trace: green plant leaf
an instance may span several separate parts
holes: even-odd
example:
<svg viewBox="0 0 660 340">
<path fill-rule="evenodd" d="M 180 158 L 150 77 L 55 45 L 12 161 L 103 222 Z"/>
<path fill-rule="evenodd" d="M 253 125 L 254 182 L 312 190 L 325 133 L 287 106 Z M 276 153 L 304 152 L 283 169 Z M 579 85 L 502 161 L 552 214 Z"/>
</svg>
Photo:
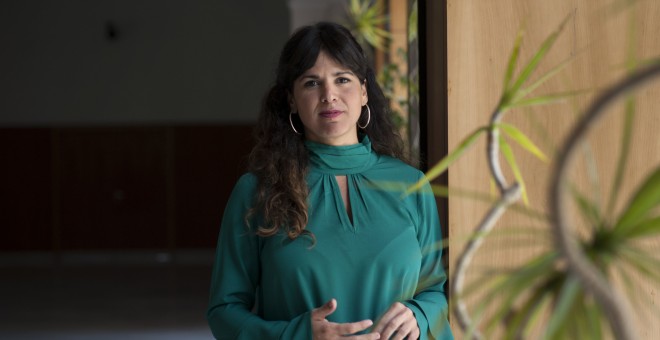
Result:
<svg viewBox="0 0 660 340">
<path fill-rule="evenodd" d="M 534 325 L 537 325 L 540 321 L 540 317 L 542 314 L 542 312 L 549 308 L 553 295 L 550 293 L 544 295 L 542 299 L 535 308 L 531 311 L 531 315 L 524 325 L 523 334 L 523 339 L 529 339 Z"/>
<path fill-rule="evenodd" d="M 425 178 L 421 180 L 412 186 L 406 191 L 405 195 L 420 189 L 426 181 L 431 181 L 446 171 L 451 164 L 455 161 L 466 151 L 470 148 L 481 134 L 487 131 L 487 127 L 481 127 L 472 133 L 461 142 L 458 147 L 448 154 L 446 157 L 441 160 L 426 173 Z"/>
<path fill-rule="evenodd" d="M 411 43 L 417 39 L 418 35 L 418 9 L 417 0 L 414 0 L 411 5 L 410 12 L 408 19 L 408 43 Z"/>
<path fill-rule="evenodd" d="M 640 65 L 645 66 L 649 66 L 657 64 L 660 64 L 660 57 L 653 57 L 655 58 L 651 58 L 640 61 Z"/>
<path fill-rule="evenodd" d="M 548 158 L 528 137 L 514 126 L 509 124 L 504 123 L 500 123 L 496 125 L 503 130 L 502 131 L 511 138 L 518 144 L 541 160 L 541 161 L 548 162 Z"/>
<path fill-rule="evenodd" d="M 627 53 L 626 61 L 628 73 L 631 74 L 637 69 L 638 62 L 636 54 L 637 46 L 637 39 L 636 28 L 638 23 L 634 11 L 629 11 L 628 14 L 627 40 Z"/>
<path fill-rule="evenodd" d="M 349 12 L 352 14 L 356 14 L 360 12 L 360 1 L 358 0 L 350 0 L 349 8 Z"/>
<path fill-rule="evenodd" d="M 645 219 L 649 212 L 650 212 L 660 204 L 660 167 L 657 167 L 650 176 L 645 179 L 621 216 L 615 226 L 615 229 L 617 229 L 621 232 L 627 233 L 627 229 L 631 228 Z"/>
<path fill-rule="evenodd" d="M 488 290 L 488 294 L 482 299 L 482 304 L 489 305 L 497 298 L 502 298 L 503 302 L 499 303 L 496 310 L 485 325 L 485 329 L 489 332 L 493 330 L 497 323 L 501 320 L 512 310 L 515 299 L 523 295 L 525 291 L 533 287 L 540 282 L 552 281 L 557 272 L 553 270 L 554 263 L 558 255 L 555 251 L 551 251 L 543 253 L 506 275 L 493 288 Z"/>
<path fill-rule="evenodd" d="M 514 155 L 510 147 L 503 137 L 500 134 L 499 141 L 500 148 L 504 157 L 511 168 L 512 171 L 516 180 L 520 186 L 520 190 L 523 202 L 527 206 L 529 205 L 529 201 L 526 189 L 526 186 L 520 170 L 518 166 Z"/>
<path fill-rule="evenodd" d="M 544 149 L 551 150 L 548 152 L 552 155 L 557 153 L 557 146 L 553 136 L 551 136 L 549 132 L 542 122 L 537 118 L 533 111 L 530 107 L 526 107 L 523 115 L 527 120 L 533 131 L 536 136 L 541 139 L 541 142 Z"/>
<path fill-rule="evenodd" d="M 556 305 L 548 324 L 546 331 L 545 338 L 550 339 L 556 339 L 560 333 L 562 327 L 565 327 L 565 321 L 568 317 L 573 304 L 576 302 L 576 298 L 581 290 L 581 287 L 577 279 L 569 276 L 564 283 L 558 297 Z"/>
<path fill-rule="evenodd" d="M 548 301 L 552 293 L 542 287 L 536 289 L 518 311 L 513 313 L 506 324 L 506 333 L 503 339 L 516 339 L 525 333 L 525 329 L 532 326 L 536 319 L 535 316 L 543 305 L 544 301 Z"/>
<path fill-rule="evenodd" d="M 651 279 L 655 280 L 656 283 L 660 283 L 660 259 L 655 258 L 638 249 L 637 249 L 626 244 L 619 245 L 620 258 L 623 260 L 640 273 Z"/>
<path fill-rule="evenodd" d="M 505 92 L 509 89 L 513 76 L 519 55 L 522 40 L 524 31 L 521 29 L 519 29 L 517 36 L 515 40 L 513 48 L 509 59 L 504 81 L 503 89 Z"/>
<path fill-rule="evenodd" d="M 606 211 L 612 212 L 618 196 L 622 182 L 630 151 L 630 144 L 631 140 L 635 114 L 635 101 L 633 97 L 628 96 L 625 101 L 625 112 L 623 130 L 621 142 L 621 150 L 619 154 L 619 158 L 617 162 L 614 179 L 613 180 Z"/>
<path fill-rule="evenodd" d="M 583 339 L 587 338 L 585 334 L 585 327 L 584 327 L 587 323 L 586 317 L 586 313 L 583 309 L 585 301 L 580 301 L 584 298 L 583 294 L 578 294 L 575 299 L 581 303 L 573 303 L 569 311 L 570 317 L 565 320 L 566 326 L 566 333 L 569 337 L 564 337 L 562 338 L 579 339 Z"/>
<path fill-rule="evenodd" d="M 597 204 L 591 201 L 578 190 L 575 186 L 571 184 L 570 186 L 570 191 L 573 196 L 582 215 L 586 220 L 590 226 L 594 227 L 595 229 L 599 229 L 603 222 L 601 215 L 600 210 Z"/>
<path fill-rule="evenodd" d="M 593 299 L 593 297 L 585 293 L 582 288 L 576 300 L 579 302 L 574 304 L 571 314 L 575 316 L 568 321 L 571 329 L 574 333 L 572 337 L 574 339 L 602 339 L 602 321 L 605 316 L 600 313 L 600 307 Z"/>
<path fill-rule="evenodd" d="M 348 6 L 348 12 L 355 28 L 355 35 L 358 41 L 367 43 L 377 49 L 383 50 L 387 41 L 391 36 L 389 32 L 378 27 L 388 21 L 388 17 L 380 14 L 383 13 L 383 6 L 378 2 L 373 4 L 368 0 L 351 0 Z"/>
<path fill-rule="evenodd" d="M 499 199 L 492 194 L 476 192 L 457 188 L 451 188 L 442 185 L 430 184 L 434 195 L 442 197 L 448 197 L 452 196 L 476 200 L 493 204 Z M 543 212 L 535 210 L 530 207 L 517 203 L 515 203 L 509 206 L 510 210 L 524 215 L 539 221 L 547 222 L 549 217 Z M 494 191 L 494 184 L 493 182 L 493 193 Z"/>
<path fill-rule="evenodd" d="M 630 301 L 632 306 L 637 307 L 642 307 L 647 299 L 643 295 L 638 293 L 640 287 L 634 283 L 634 278 L 639 277 L 638 273 L 633 272 L 637 269 L 632 267 L 629 263 L 625 263 L 624 261 L 620 261 L 620 263 L 612 269 L 618 270 L 618 276 L 623 284 L 621 285 L 625 288 L 622 291 L 626 294 Z M 648 317 L 647 313 L 643 313 L 639 316 L 646 319 L 648 319 L 644 321 L 654 321 Z M 652 318 L 656 317 L 652 314 Z"/>
<path fill-rule="evenodd" d="M 548 222 L 549 218 L 547 214 L 543 212 L 532 209 L 529 207 L 519 203 L 515 203 L 509 206 L 509 210 L 519 213 L 528 217 L 533 218 L 539 221 Z"/>
<path fill-rule="evenodd" d="M 495 229 L 488 234 L 489 239 L 502 239 L 504 243 L 507 239 L 519 244 L 512 244 L 511 247 L 532 247 L 537 248 L 542 245 L 546 249 L 552 248 L 553 244 L 552 236 L 547 229 L 533 224 L 528 225 L 511 227 L 507 226 L 504 230 Z M 528 242 L 524 242 L 521 240 L 534 240 L 533 244 L 528 244 Z M 507 246 L 505 249 L 509 249 Z"/>
<path fill-rule="evenodd" d="M 536 69 L 539 63 L 547 53 L 557 39 L 571 15 L 568 15 L 562 22 L 557 30 L 550 34 L 541 45 L 536 53 L 523 69 L 517 79 L 511 87 L 506 90 L 500 103 L 501 106 L 508 106 L 510 100 L 517 97 L 518 91 Z"/>
<path fill-rule="evenodd" d="M 481 321 L 486 313 L 486 306 L 479 306 L 474 313 L 473 322 L 470 326 L 468 330 L 465 331 L 465 338 L 468 339 L 473 339 L 474 335 L 477 330 L 477 326 L 481 323 Z"/>
<path fill-rule="evenodd" d="M 591 148 L 591 144 L 587 141 L 582 143 L 581 148 L 583 152 L 587 177 L 590 187 L 589 192 L 590 196 L 589 198 L 585 197 L 598 211 L 599 221 L 594 224 L 597 232 L 604 228 L 608 220 L 603 212 L 599 211 L 602 204 L 601 197 L 602 199 L 600 180 L 599 182 L 598 166 Z"/>
<path fill-rule="evenodd" d="M 648 237 L 653 236 L 660 234 L 660 217 L 654 217 L 656 218 L 651 218 L 643 221 L 631 227 L 628 232 L 624 237 L 629 238 Z"/>
<path fill-rule="evenodd" d="M 544 74 L 542 76 L 529 86 L 525 88 L 521 88 L 513 100 L 515 102 L 520 100 L 525 97 L 532 92 L 541 85 L 554 76 L 566 67 L 573 59 L 572 57 L 563 61 Z"/>
<path fill-rule="evenodd" d="M 479 292 L 489 292 L 493 291 L 497 287 L 499 287 L 502 281 L 506 280 L 506 276 L 500 273 L 496 272 L 488 273 L 484 275 L 477 280 L 475 280 L 464 286 L 464 287 L 460 295 L 453 294 L 452 298 L 455 298 L 459 297 L 464 298 L 470 296 Z"/>
<path fill-rule="evenodd" d="M 553 103 L 559 102 L 568 98 L 586 93 L 592 92 L 592 90 L 577 90 L 575 91 L 571 91 L 553 94 L 536 97 L 532 98 L 516 100 L 517 101 L 511 101 L 506 105 L 502 106 L 502 110 L 508 110 L 514 108 L 533 106 L 552 104 Z"/>
<path fill-rule="evenodd" d="M 594 303 L 586 303 L 585 306 L 585 314 L 587 321 L 588 330 L 589 338 L 596 339 L 603 339 L 602 328 L 603 328 L 602 321 L 604 317 L 602 313 L 598 304 Z"/>
</svg>

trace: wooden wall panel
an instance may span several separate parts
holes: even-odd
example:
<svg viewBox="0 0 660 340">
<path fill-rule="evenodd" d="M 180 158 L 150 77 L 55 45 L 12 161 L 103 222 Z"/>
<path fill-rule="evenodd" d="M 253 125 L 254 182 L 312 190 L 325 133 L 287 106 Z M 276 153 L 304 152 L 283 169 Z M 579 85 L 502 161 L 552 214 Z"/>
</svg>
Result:
<svg viewBox="0 0 660 340">
<path fill-rule="evenodd" d="M 253 146 L 252 131 L 251 126 L 227 126 L 221 130 L 213 127 L 205 127 L 180 127 L 175 130 L 176 149 L 175 154 L 176 229 L 176 241 L 177 247 L 185 248 L 212 247 L 216 245 L 220 224 L 226 203 L 237 179 L 247 170 L 247 157 Z"/>
<path fill-rule="evenodd" d="M 224 206 L 238 177 L 246 170 L 247 156 L 253 145 L 251 125 L 60 127 L 56 128 L 0 128 L 0 251 L 53 251 L 115 249 L 142 249 L 211 248 L 215 247 Z"/>
<path fill-rule="evenodd" d="M 61 247 L 65 249 L 142 248 L 168 248 L 167 233 L 163 231 L 167 223 L 166 128 L 73 128 L 60 130 L 59 171 L 60 175 L 59 192 L 60 207 Z"/>
<path fill-rule="evenodd" d="M 51 204 L 52 200 L 51 141 L 51 130 L 42 128 L 33 128 L 29 129 L 3 129 L 0 133 L 0 249 L 7 250 L 35 250 L 48 248 L 52 247 L 52 213 Z"/>
<path fill-rule="evenodd" d="M 524 26 L 525 30 L 520 61 L 527 61 L 550 33 L 569 15 L 569 20 L 559 39 L 538 70 L 542 74 L 566 59 L 572 59 L 567 68 L 551 81 L 537 89 L 536 94 L 547 94 L 570 90 L 588 89 L 592 91 L 560 104 L 515 110 L 507 114 L 504 121 L 515 125 L 526 133 L 551 157 L 583 110 L 602 89 L 625 75 L 625 64 L 629 43 L 629 27 L 634 29 L 634 53 L 641 59 L 660 56 L 660 3 L 652 1 L 638 1 L 632 6 L 626 6 L 627 1 L 570 0 L 544 1 L 510 0 L 494 1 L 464 1 L 448 0 L 447 5 L 448 130 L 449 150 L 454 149 L 464 137 L 477 128 L 486 124 L 499 99 L 506 66 L 518 29 Z M 638 93 L 633 148 L 623 187 L 617 193 L 619 210 L 642 178 L 660 163 L 660 116 L 656 113 L 660 105 L 660 81 Z M 532 238 L 490 238 L 478 254 L 467 280 L 472 282 L 492 269 L 502 269 L 526 260 L 552 242 L 545 224 L 509 211 L 494 230 L 501 231 L 511 227 L 534 228 L 543 232 Z M 591 182 L 586 159 L 593 159 L 598 169 L 598 181 L 603 199 L 607 198 L 618 156 L 623 120 L 622 105 L 616 105 L 584 146 L 582 161 L 576 165 L 573 179 L 577 186 L 586 190 Z M 490 186 L 486 162 L 484 138 L 449 170 L 449 184 L 453 187 L 489 193 Z M 462 249 L 466 237 L 478 223 L 489 206 L 462 198 L 452 198 L 449 202 L 450 259 L 454 260 Z M 547 188 L 551 164 L 542 163 L 519 148 L 513 148 L 527 183 L 531 208 L 547 211 Z M 643 280 L 638 282 L 637 295 L 645 304 L 638 309 L 640 337 L 647 338 L 660 338 L 660 325 L 651 321 L 656 317 L 642 317 L 656 301 L 657 287 Z M 651 241 L 651 247 L 660 250 L 657 242 Z"/>
</svg>

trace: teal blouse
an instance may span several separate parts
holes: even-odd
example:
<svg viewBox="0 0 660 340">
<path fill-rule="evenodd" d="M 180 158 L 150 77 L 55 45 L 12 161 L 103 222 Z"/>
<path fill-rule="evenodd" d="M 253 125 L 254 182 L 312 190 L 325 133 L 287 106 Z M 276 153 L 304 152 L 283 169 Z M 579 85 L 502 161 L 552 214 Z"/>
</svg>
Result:
<svg viewBox="0 0 660 340">
<path fill-rule="evenodd" d="M 420 339 L 453 339 L 447 319 L 448 306 L 444 290 L 446 275 L 442 265 L 442 236 L 434 197 L 428 184 L 420 191 L 405 196 L 405 189 L 424 177 L 422 173 L 398 160 L 373 152 L 368 136 L 359 144 L 347 146 L 330 146 L 306 141 L 311 167 L 306 179 L 309 187 L 309 222 L 306 228 L 316 236 L 316 244 L 312 245 L 309 237 L 300 237 L 292 241 L 282 233 L 268 238 L 256 236 L 245 224 L 246 211 L 253 205 L 257 183 L 256 176 L 248 173 L 239 179 L 228 202 L 222 222 L 213 272 L 209 307 L 207 317 L 214 336 L 220 339 L 312 339 L 310 312 L 334 297 L 338 302 L 337 310 L 328 317 L 329 321 L 344 323 L 370 319 L 375 322 L 396 301 L 402 302 L 413 311 L 421 332 Z M 346 175 L 353 220 L 348 216 L 336 180 L 336 175 Z M 258 225 L 256 216 L 251 225 Z"/>
</svg>

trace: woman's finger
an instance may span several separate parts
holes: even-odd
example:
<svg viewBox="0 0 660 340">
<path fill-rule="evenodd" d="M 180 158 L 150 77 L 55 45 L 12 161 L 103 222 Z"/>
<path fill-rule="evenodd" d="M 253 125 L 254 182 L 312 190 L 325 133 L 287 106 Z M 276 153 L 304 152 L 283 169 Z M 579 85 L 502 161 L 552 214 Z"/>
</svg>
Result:
<svg viewBox="0 0 660 340">
<path fill-rule="evenodd" d="M 394 339 L 403 339 L 409 336 L 412 340 L 417 338 L 412 336 L 414 332 L 419 333 L 417 322 L 413 312 L 403 304 L 399 303 L 395 303 L 388 310 L 379 321 L 377 325 L 374 329 L 374 332 L 380 333 L 383 339 L 388 339 L 391 337 Z"/>
<path fill-rule="evenodd" d="M 311 315 L 312 330 L 314 339 L 334 339 L 345 336 L 351 336 L 356 333 L 366 330 L 373 325 L 373 321 L 368 319 L 356 322 L 348 323 L 338 323 L 330 322 L 325 318 L 337 309 L 337 301 L 333 298 L 323 305 L 317 308 L 312 310 Z M 361 334 L 357 339 L 379 339 L 380 335 L 376 333 Z"/>
<path fill-rule="evenodd" d="M 353 323 L 337 323 L 329 322 L 324 319 L 322 320 L 312 320 L 312 325 L 313 339 L 336 339 L 342 337 L 348 336 L 361 338 L 362 335 L 370 335 L 364 339 L 377 339 L 381 336 L 377 333 L 362 334 L 358 337 L 355 333 L 368 329 L 373 323 L 371 320 L 365 320 Z"/>
<path fill-rule="evenodd" d="M 362 320 L 362 321 L 350 323 L 333 324 L 337 326 L 336 331 L 337 329 L 337 334 L 344 336 L 351 335 L 356 333 L 367 329 L 374 324 L 372 320 Z"/>
<path fill-rule="evenodd" d="M 366 334 L 350 336 L 350 340 L 374 340 L 381 339 L 381 336 L 377 333 L 370 333 Z"/>
<path fill-rule="evenodd" d="M 415 321 L 415 327 L 413 327 L 413 330 L 408 338 L 408 339 L 415 340 L 420 338 L 421 333 L 418 326 L 417 327 L 416 320 Z"/>
<path fill-rule="evenodd" d="M 333 298 L 323 305 L 311 311 L 311 316 L 313 320 L 319 320 L 326 319 L 327 316 L 331 314 L 335 311 L 337 307 L 337 303 L 335 299 Z"/>
<path fill-rule="evenodd" d="M 394 317 L 399 314 L 401 310 L 408 308 L 401 303 L 397 302 L 392 304 L 388 310 L 380 317 L 376 325 L 373 330 L 375 332 L 381 333 L 381 335 L 385 335 L 383 332 L 384 330 L 389 324 Z"/>
<path fill-rule="evenodd" d="M 379 333 L 384 337 L 382 338 L 388 339 L 396 333 L 398 334 L 402 331 L 402 326 L 405 321 L 405 315 L 401 314 L 394 315 L 392 319 L 391 319 L 385 324 L 383 330 Z"/>
<path fill-rule="evenodd" d="M 406 319 L 395 331 L 390 338 L 392 340 L 396 340 L 411 339 L 415 340 L 418 338 L 412 336 L 413 329 L 417 329 L 415 320 L 413 325 L 413 320 Z"/>
</svg>

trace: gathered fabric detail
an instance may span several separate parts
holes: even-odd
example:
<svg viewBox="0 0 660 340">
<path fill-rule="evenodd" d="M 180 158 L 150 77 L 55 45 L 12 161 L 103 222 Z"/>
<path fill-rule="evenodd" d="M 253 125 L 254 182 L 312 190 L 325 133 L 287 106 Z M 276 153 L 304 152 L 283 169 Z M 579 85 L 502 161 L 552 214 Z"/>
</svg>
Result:
<svg viewBox="0 0 660 340">
<path fill-rule="evenodd" d="M 346 146 L 335 146 L 327 145 L 310 141 L 304 141 L 309 153 L 312 169 L 323 173 L 335 175 L 341 175 L 356 174 L 367 170 L 375 164 L 378 157 L 372 150 L 369 138 L 365 134 L 360 143 Z"/>
</svg>

